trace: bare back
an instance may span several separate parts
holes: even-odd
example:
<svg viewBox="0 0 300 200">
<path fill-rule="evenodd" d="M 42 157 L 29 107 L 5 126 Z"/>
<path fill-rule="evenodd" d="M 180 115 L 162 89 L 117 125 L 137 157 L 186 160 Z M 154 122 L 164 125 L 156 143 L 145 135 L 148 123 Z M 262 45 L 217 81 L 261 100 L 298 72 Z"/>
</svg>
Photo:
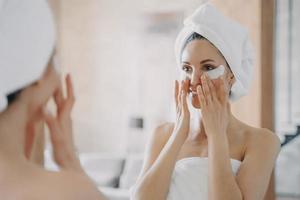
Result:
<svg viewBox="0 0 300 200">
<path fill-rule="evenodd" d="M 42 199 L 47 200 L 54 200 L 52 199 L 61 200 L 83 200 L 87 199 L 96 200 L 104 200 L 104 198 L 98 190 L 85 174 L 72 171 L 67 171 L 53 172 L 47 171 L 43 169 L 28 163 L 17 167 L 12 164 L 10 169 L 6 168 L 6 172 L 2 170 L 1 174 L 2 174 L 0 183 L 1 187 L 1 199 L 8 200 L 14 199 L 31 200 L 38 200 Z M 9 165 L 5 166 L 9 168 Z"/>
</svg>

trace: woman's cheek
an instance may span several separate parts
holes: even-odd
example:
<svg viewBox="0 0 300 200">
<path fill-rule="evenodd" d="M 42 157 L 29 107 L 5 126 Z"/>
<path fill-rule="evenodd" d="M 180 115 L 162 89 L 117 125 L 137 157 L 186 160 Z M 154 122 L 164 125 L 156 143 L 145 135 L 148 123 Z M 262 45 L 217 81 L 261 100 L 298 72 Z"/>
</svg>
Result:
<svg viewBox="0 0 300 200">
<path fill-rule="evenodd" d="M 220 80 L 219 79 L 216 79 L 212 80 L 212 82 L 216 89 L 219 89 L 220 85 Z"/>
</svg>

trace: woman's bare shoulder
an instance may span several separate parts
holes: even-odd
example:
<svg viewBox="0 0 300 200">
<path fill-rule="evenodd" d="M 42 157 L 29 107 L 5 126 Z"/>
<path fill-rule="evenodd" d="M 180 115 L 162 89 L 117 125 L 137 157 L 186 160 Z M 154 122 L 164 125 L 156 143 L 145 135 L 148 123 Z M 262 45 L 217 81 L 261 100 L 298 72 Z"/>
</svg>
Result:
<svg viewBox="0 0 300 200">
<path fill-rule="evenodd" d="M 96 186 L 85 173 L 81 172 L 75 172 L 67 170 L 62 170 L 64 171 L 56 172 L 48 172 L 44 179 L 48 184 L 47 188 L 45 190 L 45 194 L 46 192 L 53 193 L 51 194 L 56 193 L 57 199 L 60 199 L 60 197 L 69 197 L 64 199 L 87 199 L 100 200 L 104 200 L 104 199 L 103 195 L 99 192 Z M 49 190 L 47 190 L 48 186 L 51 186 Z M 69 187 L 67 188 L 64 186 L 68 185 Z"/>
<path fill-rule="evenodd" d="M 57 172 L 48 171 L 41 168 L 33 168 L 31 169 L 24 169 L 23 173 L 11 173 L 7 174 L 6 180 L 10 180 L 15 178 L 15 174 L 17 174 L 18 179 L 18 183 L 10 181 L 6 181 L 5 187 L 0 189 L 3 199 L 20 199 L 21 196 L 23 200 L 41 199 L 48 200 L 52 199 L 61 200 L 77 200 L 83 199 L 100 200 L 104 200 L 104 198 L 97 188 L 88 177 L 84 173 L 80 173 L 64 170 Z"/>
<path fill-rule="evenodd" d="M 260 147 L 264 148 L 269 147 L 267 148 L 275 151 L 279 151 L 280 147 L 280 140 L 276 133 L 275 133 L 268 129 L 264 128 L 259 128 L 248 126 L 245 132 L 245 135 L 247 139 L 247 144 L 248 148 L 253 148 L 257 149 Z"/>
</svg>

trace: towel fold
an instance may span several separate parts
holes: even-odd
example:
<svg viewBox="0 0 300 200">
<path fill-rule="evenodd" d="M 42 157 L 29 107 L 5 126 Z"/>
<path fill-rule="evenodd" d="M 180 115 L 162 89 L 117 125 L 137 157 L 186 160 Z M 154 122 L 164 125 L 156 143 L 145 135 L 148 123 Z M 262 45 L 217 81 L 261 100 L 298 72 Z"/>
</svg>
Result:
<svg viewBox="0 0 300 200">
<path fill-rule="evenodd" d="M 191 157 L 189 158 L 185 158 L 181 160 L 177 161 L 172 176 L 168 195 L 167 200 L 208 200 L 208 181 L 209 171 L 208 169 L 209 165 L 207 157 Z M 231 163 L 232 169 L 233 174 L 236 175 L 241 164 L 241 162 L 235 159 L 231 159 Z"/>
</svg>

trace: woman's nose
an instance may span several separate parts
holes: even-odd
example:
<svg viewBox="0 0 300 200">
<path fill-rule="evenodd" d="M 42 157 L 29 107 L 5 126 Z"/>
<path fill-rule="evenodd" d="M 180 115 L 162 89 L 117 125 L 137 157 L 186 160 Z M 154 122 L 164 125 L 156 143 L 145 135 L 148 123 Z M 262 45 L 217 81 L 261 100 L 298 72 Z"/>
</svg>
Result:
<svg viewBox="0 0 300 200">
<path fill-rule="evenodd" d="M 199 71 L 198 72 L 196 71 L 192 73 L 190 79 L 190 84 L 196 86 L 200 84 L 201 86 L 201 76 L 203 73 Z"/>
</svg>

